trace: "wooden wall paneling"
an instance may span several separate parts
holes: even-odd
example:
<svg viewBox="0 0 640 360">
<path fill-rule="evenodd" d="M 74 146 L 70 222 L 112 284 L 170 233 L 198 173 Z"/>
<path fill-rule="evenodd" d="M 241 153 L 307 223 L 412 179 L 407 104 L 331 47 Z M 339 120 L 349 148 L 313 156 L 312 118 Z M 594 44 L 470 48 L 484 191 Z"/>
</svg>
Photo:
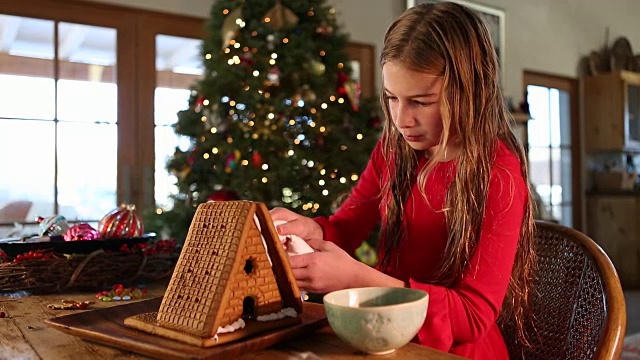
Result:
<svg viewBox="0 0 640 360">
<path fill-rule="evenodd" d="M 636 240 L 640 235 L 640 229 L 637 219 L 637 215 L 640 210 L 640 197 L 608 195 L 588 195 L 587 200 L 587 229 L 591 238 L 600 245 L 610 258 L 616 269 L 623 287 L 640 287 L 640 245 Z"/>
<path fill-rule="evenodd" d="M 593 77 L 588 77 L 584 78 L 584 101 L 585 111 L 584 116 L 585 122 L 585 145 L 588 152 L 600 150 L 620 150 L 624 147 L 625 139 L 624 118 L 625 100 L 623 91 L 624 87 L 623 80 L 615 73 L 604 74 Z"/>
</svg>

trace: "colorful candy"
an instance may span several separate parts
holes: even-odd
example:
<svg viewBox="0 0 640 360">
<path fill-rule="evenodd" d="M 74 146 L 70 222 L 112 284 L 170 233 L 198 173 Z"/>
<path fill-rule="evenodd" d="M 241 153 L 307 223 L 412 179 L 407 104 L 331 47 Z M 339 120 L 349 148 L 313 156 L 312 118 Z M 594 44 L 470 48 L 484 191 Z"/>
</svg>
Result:
<svg viewBox="0 0 640 360">
<path fill-rule="evenodd" d="M 121 284 L 116 284 L 112 286 L 112 290 L 107 291 L 107 290 L 99 292 L 95 296 L 98 300 L 106 302 L 115 301 L 129 301 L 129 300 L 142 298 L 147 291 L 146 289 L 141 289 L 134 287 L 126 288 Z"/>
</svg>

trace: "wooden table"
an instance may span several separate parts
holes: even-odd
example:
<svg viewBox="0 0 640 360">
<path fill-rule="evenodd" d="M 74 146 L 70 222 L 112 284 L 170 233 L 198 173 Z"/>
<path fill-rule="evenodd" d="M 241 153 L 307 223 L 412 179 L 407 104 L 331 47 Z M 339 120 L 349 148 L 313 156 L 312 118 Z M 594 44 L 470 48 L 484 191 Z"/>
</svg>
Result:
<svg viewBox="0 0 640 360">
<path fill-rule="evenodd" d="M 59 331 L 45 324 L 44 320 L 55 317 L 89 310 L 53 310 L 46 306 L 50 304 L 60 304 L 62 299 L 71 299 L 79 301 L 94 300 L 94 293 L 68 293 L 70 294 L 34 295 L 18 298 L 0 297 L 0 312 L 5 312 L 8 316 L 0 319 L 0 358 L 13 359 L 138 359 L 147 359 L 147 357 L 85 340 Z M 384 356 L 369 355 L 358 352 L 344 343 L 326 326 L 311 335 L 289 340 L 272 347 L 243 355 L 240 359 L 274 359 L 297 360 L 306 359 L 310 360 L 321 359 L 429 359 L 440 360 L 460 359 L 459 357 L 415 344 L 409 344 L 391 354 Z M 163 295 L 165 286 L 153 285 L 148 288 L 147 298 Z M 90 310 L 120 305 L 122 302 L 98 302 L 90 306 Z"/>
</svg>

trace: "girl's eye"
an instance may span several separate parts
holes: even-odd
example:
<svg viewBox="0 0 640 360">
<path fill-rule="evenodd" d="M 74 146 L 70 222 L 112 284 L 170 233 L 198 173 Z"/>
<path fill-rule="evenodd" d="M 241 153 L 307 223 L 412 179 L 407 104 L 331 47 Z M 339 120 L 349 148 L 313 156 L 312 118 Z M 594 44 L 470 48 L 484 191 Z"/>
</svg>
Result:
<svg viewBox="0 0 640 360">
<path fill-rule="evenodd" d="M 432 105 L 433 104 L 429 102 L 425 102 L 414 100 L 413 103 L 418 106 L 422 106 L 424 107 Z"/>
<path fill-rule="evenodd" d="M 396 102 L 398 100 L 397 97 L 385 95 L 385 96 L 388 102 L 389 101 Z"/>
</svg>

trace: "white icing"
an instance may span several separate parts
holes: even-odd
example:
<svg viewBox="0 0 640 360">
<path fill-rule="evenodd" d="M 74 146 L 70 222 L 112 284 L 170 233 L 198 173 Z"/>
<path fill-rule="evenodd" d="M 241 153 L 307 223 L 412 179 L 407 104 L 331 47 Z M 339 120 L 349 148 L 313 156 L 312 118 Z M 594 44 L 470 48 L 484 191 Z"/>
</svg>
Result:
<svg viewBox="0 0 640 360">
<path fill-rule="evenodd" d="M 281 311 L 277 313 L 273 313 L 265 315 L 257 316 L 256 319 L 258 321 L 262 321 L 262 322 L 278 320 L 284 318 L 288 316 L 293 318 L 297 317 L 297 313 L 294 309 L 289 307 L 290 308 L 285 308 L 281 310 Z"/>
<path fill-rule="evenodd" d="M 271 267 L 273 267 L 273 264 L 271 258 L 270 258 L 266 242 L 264 237 L 262 233 L 260 223 L 258 218 L 257 215 L 254 214 L 254 221 L 260 233 L 263 246 Z"/>
<path fill-rule="evenodd" d="M 217 331 L 216 336 L 216 338 L 218 334 L 228 333 L 244 328 L 246 324 L 242 318 L 239 318 L 238 320 L 231 324 L 223 327 L 219 327 Z"/>
<path fill-rule="evenodd" d="M 297 235 L 279 235 L 280 240 L 284 247 L 288 255 L 297 255 L 309 253 L 314 252 L 314 249 L 305 241 Z M 274 222 L 274 226 L 277 226 L 286 223 L 286 221 L 278 220 Z"/>
<path fill-rule="evenodd" d="M 297 312 L 292 308 L 283 308 L 279 313 L 273 313 L 256 317 L 256 320 L 261 322 L 272 321 L 282 319 L 288 316 L 293 318 L 297 317 Z M 238 320 L 231 324 L 223 327 L 219 327 L 215 336 L 211 337 L 217 342 L 219 341 L 218 335 L 221 334 L 233 332 L 246 326 L 246 324 L 242 318 L 239 318 Z"/>
<path fill-rule="evenodd" d="M 305 241 L 297 235 L 278 235 L 283 247 L 289 256 L 299 255 L 314 252 L 314 249 Z M 307 291 L 301 291 L 301 300 L 304 301 L 307 299 Z M 282 220 L 278 220 L 274 222 L 274 226 L 278 226 L 287 222 Z"/>
</svg>

